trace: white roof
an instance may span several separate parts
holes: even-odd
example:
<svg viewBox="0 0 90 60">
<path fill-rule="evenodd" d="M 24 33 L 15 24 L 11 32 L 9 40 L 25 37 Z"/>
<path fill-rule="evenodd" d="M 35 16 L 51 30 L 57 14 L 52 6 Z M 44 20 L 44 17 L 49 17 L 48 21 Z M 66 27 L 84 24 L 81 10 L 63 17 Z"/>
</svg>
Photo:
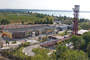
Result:
<svg viewBox="0 0 90 60">
<path fill-rule="evenodd" d="M 84 30 L 82 29 L 78 31 L 78 34 L 82 34 L 80 35 L 85 34 L 83 33 L 90 31 L 88 30 Z"/>
</svg>

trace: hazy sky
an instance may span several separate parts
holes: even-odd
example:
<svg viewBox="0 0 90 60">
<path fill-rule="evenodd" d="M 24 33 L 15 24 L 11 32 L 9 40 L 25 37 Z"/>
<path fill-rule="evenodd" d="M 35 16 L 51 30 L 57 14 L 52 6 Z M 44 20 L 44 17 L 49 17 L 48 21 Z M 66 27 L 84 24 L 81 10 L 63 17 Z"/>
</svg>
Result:
<svg viewBox="0 0 90 60">
<path fill-rule="evenodd" d="M 73 5 L 80 5 L 80 10 L 89 11 L 90 11 L 90 0 L 0 0 L 0 9 L 44 9 L 57 10 L 73 10 L 71 9 L 75 6 Z"/>
</svg>

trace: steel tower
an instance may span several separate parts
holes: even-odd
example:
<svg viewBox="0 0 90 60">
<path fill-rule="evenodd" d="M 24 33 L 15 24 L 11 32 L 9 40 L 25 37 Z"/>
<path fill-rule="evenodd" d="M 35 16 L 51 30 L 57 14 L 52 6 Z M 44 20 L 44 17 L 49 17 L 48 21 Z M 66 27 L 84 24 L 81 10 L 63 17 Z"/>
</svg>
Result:
<svg viewBox="0 0 90 60">
<path fill-rule="evenodd" d="M 74 17 L 73 24 L 74 22 L 73 27 L 73 35 L 77 35 L 78 33 L 78 22 L 79 10 L 79 5 L 75 5 L 75 8 L 73 8 L 74 13 Z"/>
</svg>

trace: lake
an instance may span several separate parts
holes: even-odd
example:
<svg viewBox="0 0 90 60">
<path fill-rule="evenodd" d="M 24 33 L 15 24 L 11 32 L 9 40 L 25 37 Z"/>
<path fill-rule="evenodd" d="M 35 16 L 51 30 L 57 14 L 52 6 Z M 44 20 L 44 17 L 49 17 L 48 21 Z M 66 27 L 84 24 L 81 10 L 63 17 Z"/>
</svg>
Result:
<svg viewBox="0 0 90 60">
<path fill-rule="evenodd" d="M 65 12 L 55 11 L 29 11 L 32 12 L 36 13 L 47 14 L 52 15 L 53 14 L 55 16 L 61 16 L 59 15 L 64 16 L 73 17 L 73 13 L 75 12 L 67 12 L 63 11 Z M 79 18 L 81 18 L 90 19 L 90 12 L 79 12 Z"/>
</svg>

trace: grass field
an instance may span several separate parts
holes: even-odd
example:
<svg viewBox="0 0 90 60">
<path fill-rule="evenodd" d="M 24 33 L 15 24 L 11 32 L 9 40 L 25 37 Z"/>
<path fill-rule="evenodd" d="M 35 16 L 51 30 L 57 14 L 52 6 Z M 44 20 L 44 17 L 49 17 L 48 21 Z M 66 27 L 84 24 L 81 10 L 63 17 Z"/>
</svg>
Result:
<svg viewBox="0 0 90 60">
<path fill-rule="evenodd" d="M 63 36 L 65 35 L 65 32 L 61 32 L 63 33 L 59 33 L 58 35 Z M 67 32 L 67 34 L 66 35 L 70 33 L 71 32 Z"/>
<path fill-rule="evenodd" d="M 11 23 L 21 23 L 22 21 L 26 22 L 38 20 L 43 20 L 45 18 L 34 17 L 36 16 L 31 16 L 19 15 L 4 15 L 0 14 L 0 20 L 5 19 L 9 20 Z"/>
</svg>

